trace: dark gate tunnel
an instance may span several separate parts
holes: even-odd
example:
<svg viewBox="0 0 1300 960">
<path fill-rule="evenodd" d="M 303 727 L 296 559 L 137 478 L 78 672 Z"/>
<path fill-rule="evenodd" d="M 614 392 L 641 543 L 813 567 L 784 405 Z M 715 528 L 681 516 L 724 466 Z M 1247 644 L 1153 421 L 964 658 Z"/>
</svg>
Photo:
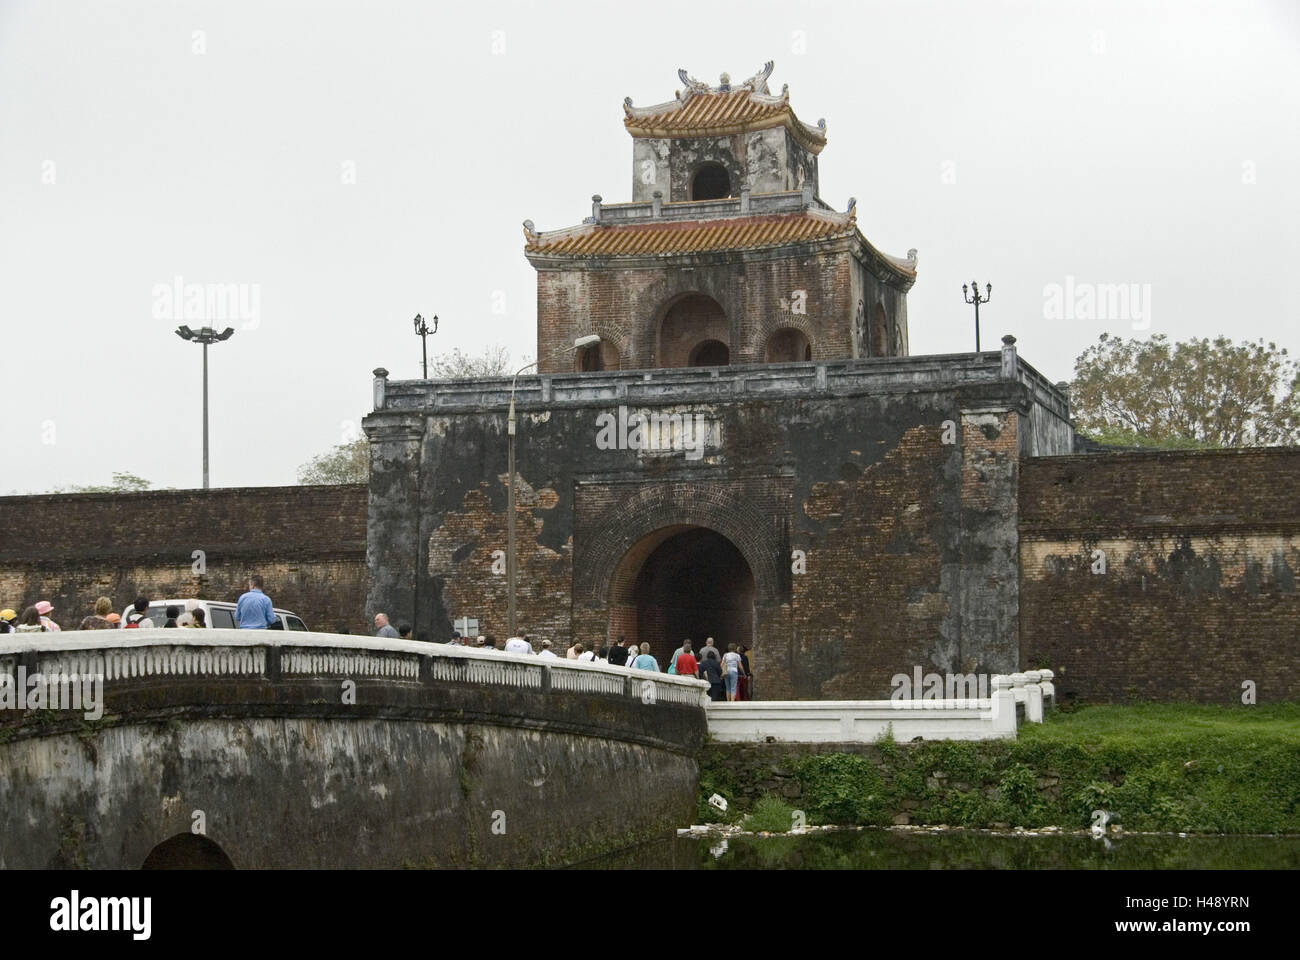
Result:
<svg viewBox="0 0 1300 960">
<path fill-rule="evenodd" d="M 691 639 L 696 650 L 704 644 L 705 637 L 712 636 L 717 647 L 724 653 L 730 643 L 753 645 L 755 584 L 753 574 L 739 550 L 725 536 L 704 527 L 688 527 L 667 537 L 651 551 L 637 573 L 631 592 L 636 611 L 636 633 L 639 638 L 650 641 L 662 664 L 683 639 Z"/>
<path fill-rule="evenodd" d="M 231 870 L 235 869 L 232 861 L 217 843 L 204 836 L 191 833 L 181 833 L 166 840 L 153 847 L 140 868 L 146 870 Z"/>
</svg>

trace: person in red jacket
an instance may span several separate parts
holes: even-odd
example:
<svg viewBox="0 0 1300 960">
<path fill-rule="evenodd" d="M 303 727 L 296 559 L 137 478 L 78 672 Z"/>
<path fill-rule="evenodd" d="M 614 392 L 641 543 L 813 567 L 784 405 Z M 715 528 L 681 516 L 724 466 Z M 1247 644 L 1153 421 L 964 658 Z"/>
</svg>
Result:
<svg viewBox="0 0 1300 960">
<path fill-rule="evenodd" d="M 695 677 L 698 672 L 698 661 L 692 651 L 692 645 L 690 640 L 686 640 L 676 658 L 676 668 L 678 676 Z"/>
</svg>

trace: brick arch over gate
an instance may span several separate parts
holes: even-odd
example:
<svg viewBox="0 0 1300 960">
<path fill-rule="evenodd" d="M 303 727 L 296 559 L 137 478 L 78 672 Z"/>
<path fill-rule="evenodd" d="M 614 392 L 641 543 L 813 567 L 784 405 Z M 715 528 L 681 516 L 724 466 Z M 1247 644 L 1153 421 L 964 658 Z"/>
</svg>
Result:
<svg viewBox="0 0 1300 960">
<path fill-rule="evenodd" d="M 603 608 L 609 601 L 614 580 L 629 552 L 639 547 L 648 556 L 647 544 L 658 545 L 652 535 L 665 531 L 663 536 L 691 527 L 705 527 L 727 538 L 741 553 L 754 577 L 756 603 L 761 606 L 790 600 L 789 531 L 781 517 L 763 513 L 751 499 L 720 484 L 701 482 L 649 484 L 603 510 L 580 541 L 575 541 L 574 574 L 574 603 L 593 608 Z"/>
</svg>

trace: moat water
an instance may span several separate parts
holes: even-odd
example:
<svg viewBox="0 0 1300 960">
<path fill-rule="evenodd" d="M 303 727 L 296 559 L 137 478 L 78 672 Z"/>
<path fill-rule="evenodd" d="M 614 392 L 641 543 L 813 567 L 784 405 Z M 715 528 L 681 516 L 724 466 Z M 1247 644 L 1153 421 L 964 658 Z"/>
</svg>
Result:
<svg viewBox="0 0 1300 960">
<path fill-rule="evenodd" d="M 580 865 L 592 869 L 791 869 L 916 870 L 939 869 L 1001 869 L 1016 870 L 1085 869 L 1097 870 L 1300 869 L 1300 837 L 1226 837 L 1129 835 L 1099 839 L 1086 835 L 1009 835 L 967 831 L 902 831 L 868 829 L 818 832 L 797 836 L 677 837 L 645 845 Z"/>
</svg>

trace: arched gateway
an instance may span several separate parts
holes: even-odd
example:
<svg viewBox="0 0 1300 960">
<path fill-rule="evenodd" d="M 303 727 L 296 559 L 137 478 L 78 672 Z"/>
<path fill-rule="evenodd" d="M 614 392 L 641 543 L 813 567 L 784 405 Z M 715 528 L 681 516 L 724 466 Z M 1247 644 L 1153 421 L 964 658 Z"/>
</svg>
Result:
<svg viewBox="0 0 1300 960">
<path fill-rule="evenodd" d="M 220 845 L 203 835 L 196 835 L 191 832 L 178 834 L 156 845 L 150 852 L 142 865 L 142 869 L 149 870 L 187 869 L 198 870 L 231 870 L 235 868 L 230 858 Z"/>
<path fill-rule="evenodd" d="M 742 552 L 725 536 L 709 527 L 681 524 L 661 528 L 641 538 L 622 558 L 609 581 L 609 636 L 624 635 L 630 643 L 650 643 L 653 655 L 666 667 L 667 659 L 684 638 L 692 639 L 698 648 L 709 635 L 723 652 L 731 642 L 753 648 L 755 639 L 755 577 Z"/>
<path fill-rule="evenodd" d="M 716 645 L 742 641 L 752 648 L 756 678 L 767 675 L 771 653 L 784 649 L 791 589 L 788 513 L 793 492 L 785 477 L 723 481 L 690 480 L 608 484 L 597 482 L 579 485 L 575 506 L 577 514 L 588 519 L 575 534 L 573 594 L 575 633 L 586 638 L 625 636 L 629 641 L 649 643 L 661 666 L 686 636 L 697 642 L 713 635 Z"/>
</svg>

